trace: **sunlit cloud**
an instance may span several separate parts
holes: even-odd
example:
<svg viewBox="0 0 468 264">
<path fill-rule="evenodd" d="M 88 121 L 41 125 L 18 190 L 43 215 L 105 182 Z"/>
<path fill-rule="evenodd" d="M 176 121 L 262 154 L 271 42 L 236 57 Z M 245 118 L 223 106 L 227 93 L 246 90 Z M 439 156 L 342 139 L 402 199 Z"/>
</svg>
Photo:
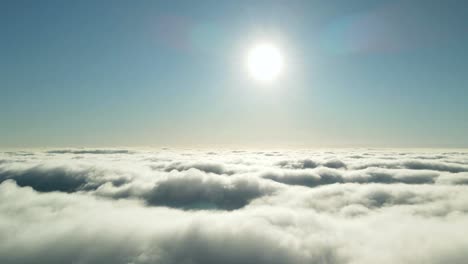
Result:
<svg viewBox="0 0 468 264">
<path fill-rule="evenodd" d="M 466 251 L 468 240 L 462 233 L 468 222 L 468 195 L 467 152 L 436 152 L 360 150 L 350 151 L 235 151 L 221 150 L 205 151 L 189 150 L 185 151 L 167 150 L 155 151 L 129 150 L 69 149 L 63 150 L 20 152 L 5 152 L 0 155 L 0 212 L 0 262 L 5 263 L 215 263 L 390 263 L 439 263 L 443 260 L 452 263 L 464 263 L 468 258 Z"/>
</svg>

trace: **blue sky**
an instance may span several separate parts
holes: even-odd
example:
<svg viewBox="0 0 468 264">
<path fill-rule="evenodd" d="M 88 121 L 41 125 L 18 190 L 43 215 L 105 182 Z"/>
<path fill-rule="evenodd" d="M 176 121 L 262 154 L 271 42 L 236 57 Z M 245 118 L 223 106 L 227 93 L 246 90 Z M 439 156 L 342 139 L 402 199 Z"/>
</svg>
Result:
<svg viewBox="0 0 468 264">
<path fill-rule="evenodd" d="M 256 146 L 279 147 L 349 146 L 414 147 L 468 147 L 468 26 L 467 1 L 189 1 L 1 1 L 0 9 L 0 147 L 115 146 Z M 265 84 L 250 80 L 245 64 L 247 50 L 259 41 L 268 41 L 280 47 L 285 59 L 285 70 L 275 83 Z"/>
</svg>

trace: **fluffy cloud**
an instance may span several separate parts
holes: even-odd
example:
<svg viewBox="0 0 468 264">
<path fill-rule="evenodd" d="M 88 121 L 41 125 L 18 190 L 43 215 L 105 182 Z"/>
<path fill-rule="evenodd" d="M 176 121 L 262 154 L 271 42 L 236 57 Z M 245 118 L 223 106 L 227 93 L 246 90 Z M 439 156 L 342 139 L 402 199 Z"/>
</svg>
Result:
<svg viewBox="0 0 468 264">
<path fill-rule="evenodd" d="M 463 231 L 468 224 L 468 152 L 378 150 L 280 151 L 276 152 L 171 150 L 70 150 L 0 153 L 0 244 L 0 263 L 154 263 L 168 264 L 183 263 L 325 263 L 330 264 L 385 263 L 468 263 L 468 239 Z"/>
<path fill-rule="evenodd" d="M 226 170 L 222 164 L 214 163 L 200 162 L 190 163 L 174 162 L 165 167 L 165 171 L 170 171 L 174 170 L 183 171 L 193 168 L 209 173 L 222 174 L 226 173 Z"/>
<path fill-rule="evenodd" d="M 241 208 L 248 204 L 253 199 L 273 192 L 276 188 L 270 184 L 261 182 L 247 177 L 224 177 L 212 175 L 205 175 L 199 171 L 195 170 L 189 170 L 188 174 L 178 175 L 171 175 L 164 180 L 157 183 L 152 190 L 144 194 L 146 201 L 152 205 L 162 205 L 176 208 L 195 209 L 219 209 L 232 210 Z"/>
<path fill-rule="evenodd" d="M 122 149 L 59 149 L 57 150 L 50 150 L 46 153 L 57 154 L 106 154 L 129 154 L 133 152 L 128 150 Z"/>
</svg>

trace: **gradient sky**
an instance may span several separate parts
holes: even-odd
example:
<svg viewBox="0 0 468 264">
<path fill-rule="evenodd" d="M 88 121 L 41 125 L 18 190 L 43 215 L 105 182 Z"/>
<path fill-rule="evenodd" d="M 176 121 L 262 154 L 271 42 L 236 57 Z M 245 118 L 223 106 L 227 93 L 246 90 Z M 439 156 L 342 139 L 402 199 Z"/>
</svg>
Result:
<svg viewBox="0 0 468 264">
<path fill-rule="evenodd" d="M 283 147 L 347 146 L 398 147 L 468 147 L 468 2 L 431 0 L 393 1 L 120 1 L 0 1 L 0 147 L 159 146 L 254 146 Z M 285 61 L 285 71 L 275 84 L 258 83 L 249 78 L 245 64 L 247 50 L 259 41 L 271 41 L 282 50 Z"/>
</svg>

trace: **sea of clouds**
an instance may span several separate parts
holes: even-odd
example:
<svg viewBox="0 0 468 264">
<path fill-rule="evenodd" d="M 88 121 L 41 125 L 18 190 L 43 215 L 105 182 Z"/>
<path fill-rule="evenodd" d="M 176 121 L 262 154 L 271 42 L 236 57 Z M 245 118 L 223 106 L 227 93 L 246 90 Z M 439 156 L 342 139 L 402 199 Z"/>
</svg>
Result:
<svg viewBox="0 0 468 264">
<path fill-rule="evenodd" d="M 354 264 L 389 263 L 468 263 L 468 150 L 431 150 L 365 149 L 263 151 L 241 150 L 175 150 L 171 149 L 149 150 L 123 149 L 59 149 L 56 150 L 0 152 L 0 263 L 80 263 L 145 263 L 176 264 L 253 263 L 257 264 L 294 263 Z"/>
</svg>

